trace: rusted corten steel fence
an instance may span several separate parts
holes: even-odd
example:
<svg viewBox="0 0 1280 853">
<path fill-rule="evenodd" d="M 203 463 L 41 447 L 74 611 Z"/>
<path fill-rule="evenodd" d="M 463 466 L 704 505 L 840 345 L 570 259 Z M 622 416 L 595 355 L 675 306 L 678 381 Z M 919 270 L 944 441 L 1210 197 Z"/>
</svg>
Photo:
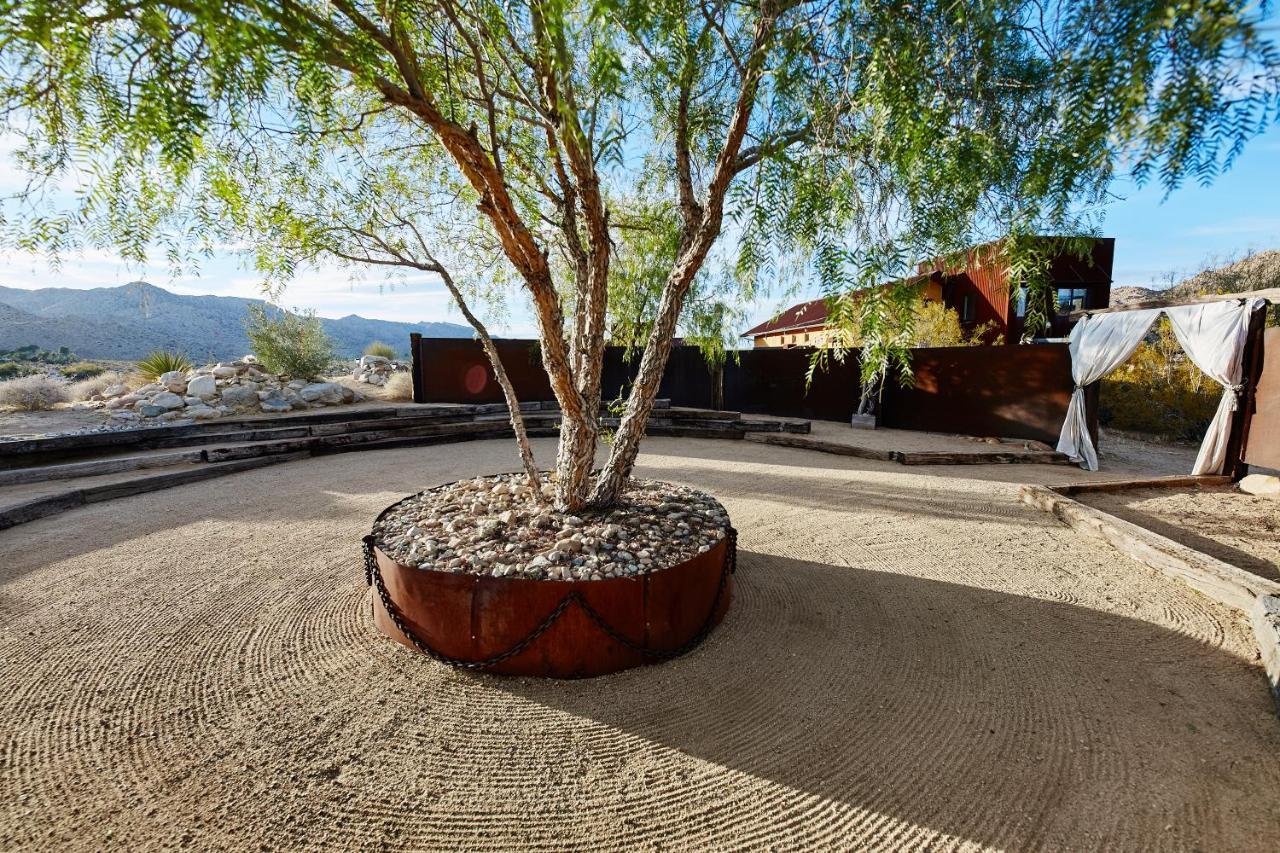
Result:
<svg viewBox="0 0 1280 853">
<path fill-rule="evenodd" d="M 1240 435 L 1231 437 L 1243 445 L 1243 462 L 1269 469 L 1280 469 L 1280 327 L 1271 327 L 1257 333 L 1251 340 L 1252 350 L 1246 352 L 1245 377 L 1242 399 L 1242 410 L 1248 415 L 1240 426 Z"/>
<path fill-rule="evenodd" d="M 1073 390 L 1068 349 L 1065 343 L 1014 347 L 1004 346 L 923 349 L 914 351 L 915 388 L 901 388 L 891 380 L 886 385 L 879 412 L 880 425 L 893 428 L 1032 439 L 1055 443 Z M 758 349 L 744 351 L 717 371 L 710 368 L 696 347 L 674 347 L 658 394 L 675 405 L 846 422 L 858 407 L 861 382 L 856 352 L 816 373 L 807 384 L 810 349 Z M 468 339 L 413 338 L 415 402 L 426 403 L 455 402 L 498 403 L 504 400 L 479 343 Z M 519 398 L 525 402 L 553 400 L 549 382 L 541 365 L 537 341 L 508 339 L 495 342 Z M 606 350 L 602 387 L 606 399 L 616 398 L 634 378 L 638 360 L 628 362 L 621 347 Z M 1090 388 L 1090 427 L 1096 435 L 1096 389 Z"/>
<path fill-rule="evenodd" d="M 879 423 L 887 428 L 1031 439 L 1053 444 L 1057 442 L 1073 389 L 1070 354 L 1067 344 L 933 348 L 913 350 L 914 385 L 906 388 L 892 381 L 885 384 Z M 1097 387 L 1086 394 L 1090 429 L 1096 439 Z"/>
</svg>

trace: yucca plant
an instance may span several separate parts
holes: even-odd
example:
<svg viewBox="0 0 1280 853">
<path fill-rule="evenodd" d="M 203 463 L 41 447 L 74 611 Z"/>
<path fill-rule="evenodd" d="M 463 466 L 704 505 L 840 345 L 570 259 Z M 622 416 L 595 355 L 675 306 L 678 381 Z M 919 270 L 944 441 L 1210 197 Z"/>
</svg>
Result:
<svg viewBox="0 0 1280 853">
<path fill-rule="evenodd" d="M 367 346 L 364 351 L 364 355 L 369 356 L 377 356 L 393 360 L 397 358 L 397 352 L 391 345 L 378 341 L 374 341 Z"/>
<path fill-rule="evenodd" d="M 154 350 L 137 363 L 137 372 L 148 381 L 157 381 L 162 374 L 174 371 L 188 372 L 194 366 L 185 354 L 176 351 L 166 350 Z"/>
</svg>

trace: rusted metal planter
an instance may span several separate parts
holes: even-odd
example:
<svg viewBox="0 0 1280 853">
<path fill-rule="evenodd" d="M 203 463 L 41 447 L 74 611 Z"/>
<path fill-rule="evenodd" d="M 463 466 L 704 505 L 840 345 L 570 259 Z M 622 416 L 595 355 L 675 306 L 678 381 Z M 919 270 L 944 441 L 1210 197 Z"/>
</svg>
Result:
<svg viewBox="0 0 1280 853">
<path fill-rule="evenodd" d="M 378 629 L 399 642 L 458 667 L 502 674 L 566 678 L 592 677 L 669 659 L 692 649 L 722 620 L 730 605 L 736 557 L 736 537 L 733 530 L 707 551 L 681 564 L 643 575 L 590 581 L 533 580 L 422 570 L 397 563 L 366 537 L 366 567 L 373 590 L 373 617 Z"/>
</svg>

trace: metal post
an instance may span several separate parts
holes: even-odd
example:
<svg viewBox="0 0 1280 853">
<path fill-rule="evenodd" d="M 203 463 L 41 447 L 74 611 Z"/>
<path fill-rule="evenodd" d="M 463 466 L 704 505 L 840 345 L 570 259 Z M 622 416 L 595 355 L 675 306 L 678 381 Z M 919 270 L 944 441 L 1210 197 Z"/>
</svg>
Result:
<svg viewBox="0 0 1280 853">
<path fill-rule="evenodd" d="M 425 397 L 423 387 L 423 370 L 424 366 L 421 361 L 421 343 L 422 335 L 418 333 L 410 333 L 410 347 L 413 390 L 413 401 L 418 404 L 425 402 Z"/>
</svg>

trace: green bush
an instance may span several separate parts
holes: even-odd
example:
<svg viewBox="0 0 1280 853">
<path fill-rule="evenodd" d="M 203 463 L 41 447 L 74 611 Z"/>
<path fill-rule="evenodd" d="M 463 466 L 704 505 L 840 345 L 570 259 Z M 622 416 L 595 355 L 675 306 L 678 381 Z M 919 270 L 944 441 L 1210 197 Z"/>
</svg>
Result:
<svg viewBox="0 0 1280 853">
<path fill-rule="evenodd" d="M 377 356 L 393 360 L 399 356 L 391 345 L 378 341 L 374 341 L 367 346 L 364 351 L 364 355 L 369 356 Z"/>
<path fill-rule="evenodd" d="M 1199 371 L 1180 348 L 1165 317 L 1161 319 L 1154 334 L 1138 348 L 1128 362 L 1102 381 L 1099 400 L 1099 420 L 1104 426 L 1153 435 L 1172 440 L 1195 441 L 1201 440 L 1218 407 L 1222 393 L 1222 387 Z"/>
<path fill-rule="evenodd" d="M 76 381 L 93 378 L 101 374 L 106 370 L 103 366 L 87 361 L 79 361 L 62 368 L 60 372 L 68 379 L 72 381 Z"/>
<path fill-rule="evenodd" d="M 0 408 L 11 408 L 32 411 L 40 411 L 50 409 L 56 404 L 66 402 L 69 396 L 69 389 L 65 382 L 43 375 L 33 375 L 0 382 Z"/>
<path fill-rule="evenodd" d="M 174 371 L 186 372 L 192 370 L 192 364 L 185 354 L 168 350 L 157 350 L 151 352 L 143 359 L 137 363 L 137 370 L 147 381 L 154 382 L 163 374 Z"/>
<path fill-rule="evenodd" d="M 333 359 L 333 345 L 313 311 L 297 314 L 259 306 L 251 306 L 246 331 L 259 363 L 269 371 L 296 379 L 308 380 L 322 377 Z"/>
<path fill-rule="evenodd" d="M 4 380 L 16 378 L 26 375 L 30 371 L 23 365 L 10 361 L 0 362 L 0 380 Z"/>
</svg>

